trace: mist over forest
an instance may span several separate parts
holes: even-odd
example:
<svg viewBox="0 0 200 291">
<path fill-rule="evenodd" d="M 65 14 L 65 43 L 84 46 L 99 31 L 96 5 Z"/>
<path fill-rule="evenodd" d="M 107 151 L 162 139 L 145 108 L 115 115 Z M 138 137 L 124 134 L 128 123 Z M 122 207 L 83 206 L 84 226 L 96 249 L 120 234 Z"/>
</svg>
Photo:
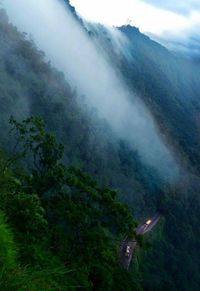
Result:
<svg viewBox="0 0 200 291">
<path fill-rule="evenodd" d="M 15 2 L 15 5 L 6 1 L 5 6 L 16 24 L 22 31 L 31 34 L 36 43 L 45 53 L 47 58 L 51 61 L 53 65 L 64 73 L 69 83 L 81 94 L 85 96 L 85 100 L 89 106 L 97 109 L 100 118 L 104 118 L 119 137 L 124 139 L 139 152 L 140 156 L 149 165 L 154 167 L 160 171 L 164 179 L 178 175 L 178 168 L 172 155 L 165 145 L 160 136 L 150 113 L 141 100 L 136 94 L 133 89 L 131 90 L 126 86 L 124 81 L 117 72 L 112 62 L 105 58 L 103 54 L 90 38 L 87 32 L 78 21 L 74 18 L 69 9 L 63 3 L 56 1 L 43 1 L 40 7 L 36 6 L 34 1 L 30 2 L 24 1 Z M 126 42 L 126 37 L 121 35 L 120 31 L 116 34 L 110 30 L 110 38 L 115 41 L 115 45 L 119 47 L 119 51 L 124 50 L 116 42 Z M 36 26 L 34 19 L 38 19 Z M 162 159 L 162 166 L 159 164 Z M 52 39 L 52 34 L 56 36 Z M 77 50 L 81 45 L 81 50 Z M 26 18 L 22 17 L 25 13 Z M 94 64 L 99 68 L 97 70 Z M 84 75 L 82 70 L 84 67 Z M 65 39 L 68 35 L 68 40 Z"/>
<path fill-rule="evenodd" d="M 182 53 L 171 51 L 140 32 L 138 28 L 128 25 L 120 27 L 109 27 L 82 19 L 68 1 L 44 0 L 39 4 L 32 0 L 4 0 L 0 5 L 0 106 L 1 117 L 0 130 L 1 149 L 0 154 L 0 247 L 4 253 L 0 266 L 0 290 L 76 290 L 88 290 L 200 290 L 199 228 L 200 150 L 200 63 L 191 57 L 186 58 Z M 135 252 L 129 271 L 123 269 L 118 262 L 120 243 L 125 237 L 137 240 L 139 245 Z M 159 213 L 162 219 L 146 236 L 138 237 L 135 230 L 139 223 L 155 213 Z"/>
</svg>

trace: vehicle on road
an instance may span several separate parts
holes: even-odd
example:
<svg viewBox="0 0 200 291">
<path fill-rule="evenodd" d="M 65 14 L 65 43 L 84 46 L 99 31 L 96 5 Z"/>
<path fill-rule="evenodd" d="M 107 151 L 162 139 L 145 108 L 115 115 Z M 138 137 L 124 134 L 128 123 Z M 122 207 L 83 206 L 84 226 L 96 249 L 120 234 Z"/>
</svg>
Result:
<svg viewBox="0 0 200 291">
<path fill-rule="evenodd" d="M 150 219 L 148 220 L 144 223 L 144 230 L 146 230 L 146 229 L 152 222 L 152 220 Z"/>
<path fill-rule="evenodd" d="M 129 245 L 126 247 L 125 256 L 128 256 L 126 257 L 130 256 L 131 252 L 131 247 Z"/>
<path fill-rule="evenodd" d="M 150 225 L 152 221 L 151 219 L 147 220 L 145 223 L 146 225 Z"/>
</svg>

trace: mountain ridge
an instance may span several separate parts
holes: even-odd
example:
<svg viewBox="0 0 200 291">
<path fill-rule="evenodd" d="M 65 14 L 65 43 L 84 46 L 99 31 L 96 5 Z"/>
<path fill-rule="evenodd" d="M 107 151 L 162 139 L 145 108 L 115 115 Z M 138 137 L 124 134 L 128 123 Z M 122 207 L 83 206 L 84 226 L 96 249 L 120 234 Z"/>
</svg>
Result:
<svg viewBox="0 0 200 291">
<path fill-rule="evenodd" d="M 94 108 L 89 107 L 83 96 L 80 96 L 70 83 L 66 81 L 65 75 L 54 68 L 51 64 L 46 62 L 45 54 L 26 36 L 18 32 L 1 11 L 0 24 L 0 55 L 0 77 L 1 145 L 7 148 L 7 153 L 11 152 L 14 141 L 9 135 L 8 119 L 11 114 L 21 120 L 31 115 L 40 115 L 44 120 L 48 129 L 55 133 L 59 141 L 65 144 L 66 151 L 64 160 L 68 165 L 72 164 L 91 174 L 102 185 L 111 186 L 119 191 L 118 197 L 127 202 L 137 218 L 145 218 L 158 209 L 163 212 L 163 218 L 159 227 L 150 237 L 152 244 L 151 248 L 146 250 L 140 250 L 138 256 L 138 264 L 132 264 L 131 277 L 136 274 L 144 289 L 152 291 L 169 290 L 199 290 L 200 283 L 199 272 L 199 231 L 198 227 L 200 202 L 199 195 L 199 133 L 198 124 L 199 102 L 198 94 L 199 82 L 199 67 L 187 61 L 178 59 L 170 53 L 141 34 L 136 28 L 127 27 L 131 32 L 129 44 L 123 43 L 116 52 L 112 51 L 111 42 L 106 34 L 101 38 L 103 32 L 94 34 L 88 33 L 89 37 L 108 52 L 107 57 L 112 54 L 113 67 L 121 74 L 132 92 L 137 92 L 152 113 L 163 136 L 180 155 L 180 161 L 186 159 L 185 166 L 189 173 L 184 173 L 181 180 L 174 184 L 163 183 L 155 169 L 147 166 L 140 158 L 137 151 L 132 149 L 123 139 L 118 139 L 105 119 L 100 118 Z M 82 180 L 86 179 L 84 175 L 79 172 Z M 194 277 L 193 281 L 188 277 L 188 273 Z M 140 276 L 134 269 L 140 270 Z M 66 248 L 61 244 L 58 248 Z M 92 273 L 94 281 L 96 274 Z M 27 165 L 32 161 L 26 160 Z M 81 74 L 84 76 L 84 67 Z M 17 186 L 19 181 L 14 181 Z M 160 55 L 156 52 L 160 49 Z"/>
</svg>

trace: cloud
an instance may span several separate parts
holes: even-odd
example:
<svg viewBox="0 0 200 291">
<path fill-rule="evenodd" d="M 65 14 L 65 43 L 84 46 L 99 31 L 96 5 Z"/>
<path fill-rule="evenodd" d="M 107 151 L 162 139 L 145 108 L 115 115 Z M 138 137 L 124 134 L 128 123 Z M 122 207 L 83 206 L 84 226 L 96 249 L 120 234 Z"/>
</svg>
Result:
<svg viewBox="0 0 200 291">
<path fill-rule="evenodd" d="M 145 2 L 152 5 L 160 8 L 169 10 L 174 12 L 178 14 L 181 14 L 186 16 L 190 14 L 192 12 L 198 10 L 200 10 L 200 1 L 198 0 L 188 0 L 184 1 L 178 0 L 142 0 Z"/>
<path fill-rule="evenodd" d="M 181 15 L 175 13 L 147 3 L 143 1 L 139 0 L 126 0 L 120 1 L 112 0 L 106 1 L 108 0 L 71 0 L 70 2 L 75 5 L 76 9 L 80 15 L 91 21 L 99 22 L 105 24 L 119 26 L 127 23 L 132 20 L 132 25 L 139 27 L 141 31 L 145 32 L 149 32 L 157 34 L 161 34 L 163 31 L 173 29 L 181 29 L 186 26 L 186 19 Z"/>
<path fill-rule="evenodd" d="M 39 48 L 43 50 L 54 65 L 65 73 L 66 78 L 78 91 L 82 95 L 83 93 L 89 106 L 97 108 L 100 117 L 106 120 L 118 137 L 127 141 L 133 148 L 138 150 L 140 156 L 147 165 L 156 168 L 164 179 L 172 179 L 178 174 L 178 168 L 174 158 L 170 151 L 161 139 L 150 113 L 137 96 L 129 90 L 117 74 L 114 68 L 113 64 L 109 63 L 102 53 L 81 26 L 74 18 L 65 6 L 61 4 L 65 2 L 54 0 L 42 0 L 38 6 L 35 0 L 5 0 L 4 5 L 11 20 L 20 30 L 31 34 Z M 118 39 L 121 45 L 122 38 L 116 32 L 113 37 L 114 43 Z M 108 32 L 112 36 L 112 29 Z"/>
<path fill-rule="evenodd" d="M 186 55 L 187 56 L 194 56 L 199 58 L 200 56 L 200 11 L 194 11 L 196 12 L 192 12 L 188 18 L 187 26 L 180 30 L 167 30 L 162 33 L 159 35 L 149 33 L 149 36 L 155 40 L 159 42 L 165 46 L 169 49 L 173 51 L 180 52 Z"/>
<path fill-rule="evenodd" d="M 146 4 L 151 5 L 160 9 L 167 11 L 171 11 L 175 17 L 174 19 L 168 17 L 168 21 L 173 25 L 169 26 L 166 23 L 160 31 L 146 30 L 146 33 L 154 39 L 162 44 L 172 51 L 180 52 L 188 56 L 196 56 L 200 57 L 200 0 L 189 0 L 185 1 L 175 0 L 167 0 L 169 1 L 161 0 L 143 0 Z M 179 17 L 182 17 L 182 21 L 180 21 L 180 25 L 178 25 L 178 21 Z M 156 18 L 157 24 L 159 27 L 160 22 L 158 18 Z"/>
<path fill-rule="evenodd" d="M 143 32 L 167 47 L 172 50 L 180 51 L 188 54 L 198 54 L 199 52 L 198 44 L 195 40 L 199 40 L 200 6 L 200 0 L 189 0 L 185 1 L 177 0 L 118 0 L 119 1 L 113 0 L 71 0 L 70 2 L 75 6 L 80 15 L 92 21 L 118 26 L 131 22 L 131 25 L 138 27 Z"/>
</svg>

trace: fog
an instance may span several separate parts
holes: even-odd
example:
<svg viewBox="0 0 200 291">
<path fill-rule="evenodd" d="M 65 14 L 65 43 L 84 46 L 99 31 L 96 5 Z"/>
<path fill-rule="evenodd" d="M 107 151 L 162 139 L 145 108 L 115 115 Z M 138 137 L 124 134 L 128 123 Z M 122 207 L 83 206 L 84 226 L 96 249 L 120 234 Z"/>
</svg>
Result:
<svg viewBox="0 0 200 291">
<path fill-rule="evenodd" d="M 184 30 L 179 32 L 167 32 L 163 35 L 160 36 L 160 38 L 153 36 L 154 39 L 157 40 L 156 39 L 170 50 L 173 51 L 183 53 L 184 55 L 190 57 L 188 56 L 196 57 L 200 58 L 200 36 L 199 32 L 200 26 L 200 12 L 199 15 L 199 23 L 196 23 L 192 26 L 187 29 Z"/>
<path fill-rule="evenodd" d="M 5 0 L 2 5 L 6 10 L 10 19 L 20 30 L 31 34 L 37 46 L 44 51 L 47 57 L 55 67 L 64 72 L 66 78 L 72 86 L 77 88 L 78 93 L 85 96 L 86 100 L 89 105 L 98 109 L 99 117 L 105 119 L 119 138 L 126 140 L 133 148 L 137 150 L 140 156 L 147 165 L 157 169 L 165 180 L 176 178 L 178 174 L 178 167 L 173 156 L 159 135 L 152 117 L 139 98 L 130 91 L 119 77 L 112 64 L 107 61 L 102 52 L 95 44 L 77 20 L 73 16 L 64 3 L 64 1 L 54 0 L 44 0 L 40 1 L 32 0 Z M 122 43 L 122 39 L 117 32 L 113 37 L 115 44 L 119 43 L 119 51 L 123 48 Z M 109 33 L 112 35 L 112 28 Z M 130 98 L 133 102 L 129 102 Z"/>
</svg>

